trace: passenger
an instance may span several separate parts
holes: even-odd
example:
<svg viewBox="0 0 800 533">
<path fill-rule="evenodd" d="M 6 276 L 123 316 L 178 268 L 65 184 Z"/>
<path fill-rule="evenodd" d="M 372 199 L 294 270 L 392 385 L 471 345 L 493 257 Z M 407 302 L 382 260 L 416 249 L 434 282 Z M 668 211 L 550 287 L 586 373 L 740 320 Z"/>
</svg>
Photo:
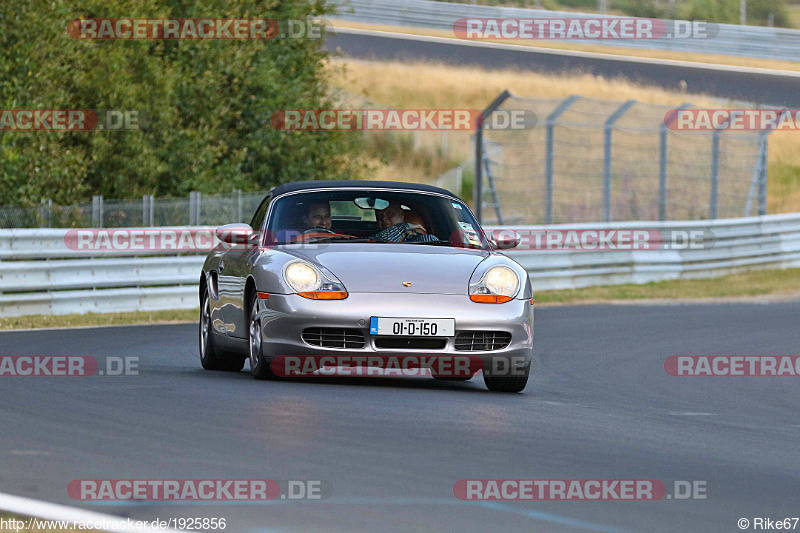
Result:
<svg viewBox="0 0 800 533">
<path fill-rule="evenodd" d="M 376 212 L 376 216 L 380 230 L 369 237 L 373 240 L 396 242 L 426 242 L 439 240 L 436 236 L 427 234 L 425 229 L 422 225 L 405 222 L 405 213 L 400 204 L 396 202 L 392 202 L 384 209 Z"/>
</svg>

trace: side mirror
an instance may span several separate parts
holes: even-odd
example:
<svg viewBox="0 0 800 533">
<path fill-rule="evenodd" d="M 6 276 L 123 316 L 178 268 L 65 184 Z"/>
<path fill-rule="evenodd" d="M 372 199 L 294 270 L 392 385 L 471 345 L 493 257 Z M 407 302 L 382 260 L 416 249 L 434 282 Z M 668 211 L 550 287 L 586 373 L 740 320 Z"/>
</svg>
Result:
<svg viewBox="0 0 800 533">
<path fill-rule="evenodd" d="M 250 225 L 242 223 L 235 223 L 218 227 L 215 231 L 216 238 L 221 241 L 229 244 L 238 245 L 244 245 L 256 243 L 259 237 Z"/>
<path fill-rule="evenodd" d="M 520 234 L 512 230 L 495 230 L 490 240 L 493 246 L 498 249 L 511 249 L 516 247 L 520 244 L 521 240 Z"/>
</svg>

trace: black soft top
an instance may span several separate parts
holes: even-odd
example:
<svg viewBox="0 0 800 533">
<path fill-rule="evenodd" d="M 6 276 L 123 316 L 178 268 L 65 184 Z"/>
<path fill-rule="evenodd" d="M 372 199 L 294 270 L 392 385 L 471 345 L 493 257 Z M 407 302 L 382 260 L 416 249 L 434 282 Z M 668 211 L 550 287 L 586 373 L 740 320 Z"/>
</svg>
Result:
<svg viewBox="0 0 800 533">
<path fill-rule="evenodd" d="M 385 181 L 341 180 L 313 180 L 309 181 L 298 181 L 280 185 L 272 189 L 271 194 L 273 198 L 284 193 L 306 190 L 310 190 L 322 188 L 361 188 L 384 189 L 395 189 L 438 193 L 452 198 L 460 200 L 456 195 L 445 189 L 429 185 L 412 183 Z"/>
</svg>

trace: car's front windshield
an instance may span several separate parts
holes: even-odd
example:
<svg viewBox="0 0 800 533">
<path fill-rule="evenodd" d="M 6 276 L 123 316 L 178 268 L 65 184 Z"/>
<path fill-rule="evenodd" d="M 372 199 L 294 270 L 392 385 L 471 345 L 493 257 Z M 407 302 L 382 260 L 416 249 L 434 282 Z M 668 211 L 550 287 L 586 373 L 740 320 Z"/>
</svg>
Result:
<svg viewBox="0 0 800 533">
<path fill-rule="evenodd" d="M 325 242 L 368 242 L 479 248 L 487 249 L 489 245 L 482 231 L 467 207 L 461 202 L 445 196 L 409 191 L 379 191 L 367 189 L 347 189 L 289 194 L 275 200 L 267 226 L 268 240 L 276 244 L 318 243 Z"/>
</svg>

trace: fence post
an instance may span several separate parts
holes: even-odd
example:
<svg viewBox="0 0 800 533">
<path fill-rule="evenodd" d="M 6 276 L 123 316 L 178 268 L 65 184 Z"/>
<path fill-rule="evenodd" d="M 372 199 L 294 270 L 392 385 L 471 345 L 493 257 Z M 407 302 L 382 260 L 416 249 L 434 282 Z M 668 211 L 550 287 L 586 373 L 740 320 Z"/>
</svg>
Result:
<svg viewBox="0 0 800 533">
<path fill-rule="evenodd" d="M 149 224 L 152 228 L 154 225 L 154 195 L 150 194 L 152 195 L 149 195 L 149 206 L 150 204 L 149 211 Z"/>
<path fill-rule="evenodd" d="M 765 216 L 767 212 L 768 163 L 768 137 L 771 130 L 760 133 L 759 154 L 761 162 L 761 173 L 759 181 L 759 205 L 758 212 L 759 216 Z"/>
<path fill-rule="evenodd" d="M 660 147 L 659 170 L 659 221 L 666 221 L 667 185 L 667 168 L 668 128 L 666 122 L 662 122 L 660 126 Z M 691 106 L 691 104 L 684 103 L 676 110 L 679 112 Z"/>
<path fill-rule="evenodd" d="M 97 228 L 102 228 L 104 215 L 103 208 L 103 195 L 94 195 L 92 199 L 92 227 Z"/>
<path fill-rule="evenodd" d="M 486 118 L 498 108 L 504 101 L 512 96 L 508 90 L 504 90 L 481 114 L 477 119 L 475 139 L 475 180 L 473 192 L 474 211 L 478 222 L 480 223 L 482 218 L 482 169 L 484 148 L 483 143 L 483 128 Z"/>
<path fill-rule="evenodd" d="M 195 226 L 195 220 L 196 210 L 195 206 L 196 200 L 196 192 L 192 191 L 191 190 L 189 198 L 189 226 Z"/>
<path fill-rule="evenodd" d="M 143 195 L 142 200 L 142 226 L 146 226 L 149 218 L 148 210 L 149 204 L 148 199 L 148 195 Z"/>
<path fill-rule="evenodd" d="M 581 96 L 575 95 L 571 95 L 559 104 L 559 106 L 546 118 L 546 142 L 545 177 L 546 181 L 545 196 L 545 224 L 553 224 L 553 183 L 554 165 L 553 161 L 554 151 L 554 127 L 558 118 Z"/>
<path fill-rule="evenodd" d="M 201 194 L 200 192 L 196 192 L 196 208 L 195 221 L 198 226 L 201 224 Z"/>
<path fill-rule="evenodd" d="M 713 220 L 717 218 L 718 214 L 718 198 L 719 176 L 719 152 L 721 129 L 715 129 L 712 135 L 712 162 L 711 189 L 709 211 L 709 218 Z"/>
<path fill-rule="evenodd" d="M 237 197 L 237 222 L 243 222 L 243 204 L 242 193 L 241 189 L 236 189 Z"/>
<path fill-rule="evenodd" d="M 619 107 L 606 121 L 604 127 L 604 142 L 603 205 L 603 216 L 605 222 L 609 222 L 611 217 L 611 181 L 612 168 L 611 164 L 612 152 L 612 133 L 614 125 L 618 119 L 622 117 L 626 111 L 638 101 L 635 100 L 628 100 Z"/>
<path fill-rule="evenodd" d="M 41 208 L 46 209 L 46 213 L 43 217 L 46 221 L 47 228 L 52 228 L 52 206 L 53 204 L 52 199 L 41 199 Z"/>
<path fill-rule="evenodd" d="M 483 178 L 482 173 L 483 159 L 483 131 L 482 124 L 478 124 L 476 129 L 475 140 L 475 165 L 473 191 L 473 198 L 474 210 L 477 221 L 480 223 L 482 216 L 482 184 Z"/>
</svg>

